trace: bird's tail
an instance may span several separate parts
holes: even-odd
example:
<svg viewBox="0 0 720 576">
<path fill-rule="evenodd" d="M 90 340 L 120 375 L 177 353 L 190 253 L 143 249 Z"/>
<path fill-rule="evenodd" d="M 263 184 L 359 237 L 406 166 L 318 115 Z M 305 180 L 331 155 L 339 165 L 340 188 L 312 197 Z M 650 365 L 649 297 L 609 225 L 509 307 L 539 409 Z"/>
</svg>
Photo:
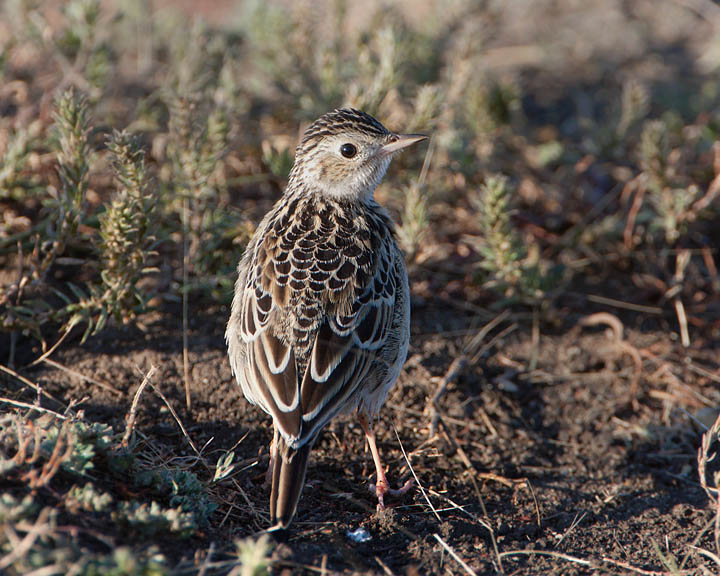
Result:
<svg viewBox="0 0 720 576">
<path fill-rule="evenodd" d="M 272 529 L 284 529 L 288 527 L 294 516 L 304 483 L 309 456 L 314 441 L 310 441 L 297 449 L 288 446 L 281 434 L 274 444 L 274 460 L 272 478 L 272 486 L 270 500 L 270 512 Z"/>
</svg>

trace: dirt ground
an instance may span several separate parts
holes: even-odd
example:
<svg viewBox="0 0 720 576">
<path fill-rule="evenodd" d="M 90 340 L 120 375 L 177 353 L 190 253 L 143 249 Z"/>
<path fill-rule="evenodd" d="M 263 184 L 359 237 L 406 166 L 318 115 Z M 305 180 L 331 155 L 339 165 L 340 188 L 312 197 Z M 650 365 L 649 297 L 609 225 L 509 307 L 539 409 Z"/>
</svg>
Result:
<svg viewBox="0 0 720 576">
<path fill-rule="evenodd" d="M 387 511 L 378 515 L 370 488 L 373 465 L 359 425 L 350 418 L 334 422 L 322 435 L 314 451 L 298 515 L 289 536 L 273 548 L 274 571 L 329 573 L 457 574 L 464 571 L 439 540 L 478 574 L 607 574 L 668 573 L 674 561 L 691 570 L 698 556 L 686 553 L 688 545 L 711 550 L 713 512 L 697 480 L 696 457 L 700 433 L 693 416 L 703 395 L 720 404 L 717 384 L 697 373 L 718 351 L 705 343 L 685 352 L 670 336 L 660 317 L 633 312 L 622 315 L 627 333 L 619 345 L 607 325 L 580 328 L 573 316 L 562 319 L 557 334 L 541 334 L 535 347 L 529 330 L 519 329 L 496 341 L 476 364 L 468 364 L 439 400 L 437 435 L 430 439 L 428 401 L 465 345 L 464 331 L 477 331 L 478 315 L 451 298 L 425 299 L 415 294 L 411 348 L 406 368 L 383 409 L 377 429 L 390 481 L 397 486 L 415 474 L 419 486 L 403 496 L 391 498 Z M 180 312 L 172 310 L 154 319 L 143 334 L 138 328 L 106 331 L 83 346 L 71 344 L 57 352 L 56 363 L 118 389 L 118 395 L 61 368 L 44 366 L 28 374 L 54 396 L 79 399 L 87 417 L 122 429 L 132 396 L 151 365 L 159 368 L 153 380 L 176 410 L 188 433 L 210 463 L 236 444 L 236 459 L 246 467 L 216 492 L 219 506 L 206 532 L 181 545 L 155 542 L 172 562 L 203 559 L 210 549 L 221 556 L 236 538 L 254 535 L 268 526 L 268 492 L 263 485 L 270 431 L 270 420 L 244 400 L 231 376 L 222 338 L 228 310 L 203 311 L 191 309 L 191 348 L 192 410 L 185 410 Z M 186 439 L 159 397 L 147 393 L 140 404 L 138 429 L 169 461 L 193 455 Z M 641 371 L 633 409 L 629 386 L 637 369 L 632 354 L 640 353 Z M 348 534 L 366 528 L 369 540 L 355 543 Z M 109 535 L 114 545 L 124 544 L 123 533 Z M 680 356 L 686 359 L 681 373 L 674 373 Z M 588 314 L 603 308 L 586 302 Z M 536 354 L 536 368 L 527 369 Z"/>
</svg>

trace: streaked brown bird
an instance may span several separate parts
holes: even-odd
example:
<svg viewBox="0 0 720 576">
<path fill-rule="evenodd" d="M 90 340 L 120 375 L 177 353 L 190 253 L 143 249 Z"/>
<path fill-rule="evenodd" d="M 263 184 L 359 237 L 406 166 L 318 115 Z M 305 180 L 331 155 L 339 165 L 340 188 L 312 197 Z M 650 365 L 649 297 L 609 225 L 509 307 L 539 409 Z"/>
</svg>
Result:
<svg viewBox="0 0 720 576">
<path fill-rule="evenodd" d="M 292 522 L 304 482 L 309 454 L 322 428 L 338 414 L 356 411 L 372 453 L 377 472 L 376 491 L 379 509 L 384 507 L 383 495 L 390 491 L 379 455 L 371 424 L 399 374 L 407 354 L 409 339 L 410 301 L 407 274 L 403 256 L 396 243 L 391 217 L 374 199 L 373 193 L 386 171 L 394 153 L 427 137 L 392 133 L 370 115 L 354 109 L 338 109 L 324 115 L 309 126 L 297 148 L 295 161 L 285 193 L 261 222 L 238 267 L 238 275 L 226 337 L 232 370 L 246 398 L 272 416 L 274 425 L 270 470 L 272 481 L 270 512 L 272 528 L 285 528 Z"/>
</svg>

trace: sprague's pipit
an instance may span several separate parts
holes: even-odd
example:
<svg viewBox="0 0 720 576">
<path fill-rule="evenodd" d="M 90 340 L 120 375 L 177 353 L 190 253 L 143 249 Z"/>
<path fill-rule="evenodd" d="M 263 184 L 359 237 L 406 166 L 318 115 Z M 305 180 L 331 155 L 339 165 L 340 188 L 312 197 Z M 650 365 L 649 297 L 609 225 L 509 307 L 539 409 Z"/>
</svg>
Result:
<svg viewBox="0 0 720 576">
<path fill-rule="evenodd" d="M 383 494 L 390 490 L 382 467 L 370 421 L 377 415 L 406 358 L 409 340 L 410 299 L 404 259 L 394 239 L 393 224 L 388 214 L 372 197 L 395 152 L 421 140 L 426 136 L 393 134 L 371 116 L 355 109 L 338 109 L 319 118 L 307 128 L 297 149 L 286 192 L 260 224 L 239 265 L 231 315 L 226 332 L 231 368 L 247 399 L 273 417 L 274 429 L 270 468 L 272 479 L 270 510 L 272 528 L 287 528 L 294 515 L 304 482 L 309 453 L 322 428 L 336 415 L 356 410 L 367 438 L 377 471 L 376 491 L 379 509 L 384 507 Z"/>
</svg>

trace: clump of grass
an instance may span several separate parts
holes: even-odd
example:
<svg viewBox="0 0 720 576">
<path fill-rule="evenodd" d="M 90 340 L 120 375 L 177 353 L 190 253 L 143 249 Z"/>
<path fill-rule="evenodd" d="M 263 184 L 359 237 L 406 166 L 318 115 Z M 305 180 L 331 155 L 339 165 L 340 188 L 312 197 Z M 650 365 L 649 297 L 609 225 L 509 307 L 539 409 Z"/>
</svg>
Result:
<svg viewBox="0 0 720 576">
<path fill-rule="evenodd" d="M 107 453 L 113 441 L 111 428 L 106 425 L 74 419 L 60 420 L 46 415 L 35 420 L 26 419 L 15 417 L 5 421 L 0 427 L 0 444 L 4 449 L 5 455 L 13 453 L 13 457 L 3 458 L 1 467 L 5 473 L 17 476 L 33 488 L 47 486 L 60 471 L 81 477 L 95 468 L 94 461 L 99 453 Z"/>
<path fill-rule="evenodd" d="M 106 554 L 89 551 L 87 547 L 80 546 L 68 531 L 58 527 L 58 512 L 46 506 L 37 513 L 24 513 L 15 517 L 2 516 L 3 503 L 7 498 L 0 500 L 0 526 L 3 530 L 0 534 L 0 570 L 9 576 L 18 576 L 31 573 L 74 574 L 85 576 L 118 575 L 147 576 L 159 576 L 170 573 L 165 559 L 153 546 L 144 549 L 138 546 L 133 550 L 127 547 L 118 547 L 113 552 Z M 23 546 L 17 546 L 22 541 Z"/>
<path fill-rule="evenodd" d="M 51 455 L 58 452 L 59 448 L 66 444 L 65 456 L 61 464 L 62 468 L 66 471 L 80 476 L 85 475 L 95 468 L 94 460 L 98 453 L 106 453 L 113 443 L 113 432 L 110 426 L 100 423 L 90 423 L 80 420 L 70 420 L 60 424 L 56 421 L 46 428 L 46 437 L 42 444 L 42 450 L 47 454 Z"/>
<path fill-rule="evenodd" d="M 503 83 L 496 81 L 482 81 L 474 77 L 468 84 L 464 112 L 464 116 L 474 134 L 481 142 L 486 139 L 501 125 L 508 123 L 514 110 L 518 109 L 519 101 L 519 96 L 514 86 L 510 83 Z"/>
<path fill-rule="evenodd" d="M 135 454 L 122 448 L 120 438 L 108 425 L 86 421 L 81 414 L 58 415 L 49 413 L 31 417 L 31 411 L 22 415 L 7 415 L 0 422 L 0 473 L 16 488 L 0 496 L 0 569 L 10 574 L 22 574 L 49 566 L 59 566 L 63 573 L 94 574 L 163 574 L 167 572 L 166 560 L 153 548 L 143 548 L 139 539 L 157 536 L 185 539 L 207 523 L 216 506 L 207 494 L 207 485 L 191 471 L 151 464 L 154 453 L 142 451 Z M 67 516 L 83 518 L 92 513 L 94 522 L 118 525 L 125 528 L 122 538 L 131 542 L 134 548 L 119 548 L 111 554 L 90 553 L 76 534 L 58 528 L 58 518 Z M 10 554 L 13 544 L 29 534 L 36 534 L 34 544 L 22 554 Z M 43 505 L 48 497 L 59 504 L 52 508 Z M 135 494 L 143 494 L 147 499 L 139 499 Z"/>
<path fill-rule="evenodd" d="M 350 85 L 344 98 L 351 106 L 367 111 L 370 115 L 378 114 L 381 105 L 386 97 L 396 86 L 398 79 L 398 66 L 399 62 L 398 43 L 393 27 L 385 26 L 378 29 L 369 43 L 360 47 L 358 58 L 359 69 L 355 79 Z"/>
<path fill-rule="evenodd" d="M 19 200 L 26 196 L 28 192 L 37 188 L 37 178 L 28 173 L 28 164 L 35 148 L 38 146 L 41 129 L 41 124 L 37 120 L 26 127 L 20 128 L 10 134 L 9 138 L 0 157 L 0 197 L 11 197 Z"/>
<path fill-rule="evenodd" d="M 512 222 L 511 193 L 506 177 L 497 175 L 487 179 L 478 196 L 474 198 L 475 206 L 479 213 L 482 239 L 470 239 L 482 258 L 479 265 L 489 276 L 487 286 L 507 299 L 516 299 L 528 303 L 537 303 L 544 298 L 556 281 L 550 271 L 548 263 L 540 261 L 538 246 L 531 244 L 526 248 Z"/>
<path fill-rule="evenodd" d="M 58 42 L 63 51 L 72 62 L 75 69 L 79 69 L 82 76 L 87 82 L 87 87 L 94 98 L 98 97 L 107 83 L 115 58 L 111 45 L 107 40 L 100 22 L 101 8 L 99 0 L 72 0 L 65 5 L 66 26 Z"/>
<path fill-rule="evenodd" d="M 398 241 L 410 261 L 414 260 L 421 244 L 426 235 L 429 224 L 429 210 L 427 194 L 427 188 L 418 181 L 408 186 L 404 199 L 404 207 L 401 224 L 397 229 Z"/>
<path fill-rule="evenodd" d="M 266 534 L 257 539 L 248 538 L 243 540 L 238 540 L 235 542 L 236 552 L 239 562 L 239 566 L 237 566 L 230 572 L 230 576 L 262 576 L 269 573 L 269 567 L 271 563 L 271 553 L 272 547 L 270 539 Z"/>
<path fill-rule="evenodd" d="M 152 232 L 156 199 L 153 189 L 149 185 L 143 150 L 126 132 L 114 132 L 108 147 L 111 154 L 117 189 L 114 198 L 100 219 L 100 228 L 103 269 L 101 276 L 107 300 L 106 309 L 118 320 L 126 321 L 134 315 L 134 308 L 139 304 L 143 305 L 143 297 L 136 285 L 144 274 L 148 272 L 147 265 L 149 258 L 154 255 L 153 249 L 156 240 Z"/>
<path fill-rule="evenodd" d="M 66 86 L 72 84 L 80 87 L 95 100 L 100 97 L 110 77 L 116 58 L 108 38 L 108 28 L 103 25 L 101 4 L 99 0 L 70 0 L 62 5 L 61 13 L 62 17 L 58 26 L 50 23 L 41 4 L 27 0 L 15 0 L 7 3 L 6 14 L 9 21 L 13 23 L 11 30 L 18 40 L 26 42 L 38 49 L 46 60 L 55 62 L 57 70 L 61 72 L 60 82 Z"/>
<path fill-rule="evenodd" d="M 618 122 L 616 128 L 616 135 L 618 139 L 625 137 L 630 129 L 648 114 L 650 107 L 650 96 L 648 88 L 642 83 L 634 79 L 629 79 L 622 84 L 620 107 L 620 113 Z"/>
<path fill-rule="evenodd" d="M 169 161 L 168 190 L 165 203 L 166 210 L 180 221 L 184 246 L 183 277 L 183 290 L 187 290 L 189 279 L 194 278 L 199 288 L 212 290 L 227 271 L 225 258 L 233 258 L 234 251 L 220 249 L 227 241 L 226 233 L 232 227 L 227 215 L 227 199 L 221 196 L 223 185 L 223 162 L 232 128 L 231 110 L 237 103 L 238 88 L 233 79 L 235 74 L 229 73 L 234 63 L 233 52 L 223 37 L 211 34 L 206 27 L 196 23 L 189 34 L 176 34 L 170 44 L 172 60 L 171 72 L 163 89 L 165 103 L 169 112 L 167 153 Z M 170 222 L 173 232 L 177 229 L 175 222 Z"/>
<path fill-rule="evenodd" d="M 406 253 L 410 262 L 418 256 L 419 249 L 426 236 L 429 225 L 429 191 L 426 183 L 432 155 L 432 140 L 420 173 L 417 179 L 408 185 L 403 200 L 403 211 L 401 223 L 397 230 L 398 239 L 401 247 Z"/>
<path fill-rule="evenodd" d="M 289 146 L 280 146 L 266 140 L 262 142 L 263 161 L 273 175 L 281 180 L 286 181 L 288 177 L 294 162 L 293 149 Z"/>
<path fill-rule="evenodd" d="M 126 132 L 115 132 L 110 140 L 108 148 L 110 152 L 116 181 L 116 192 L 107 209 L 100 217 L 101 284 L 89 286 L 90 294 L 75 305 L 69 305 L 67 310 L 75 312 L 69 321 L 71 325 L 85 319 L 88 325 L 85 335 L 98 332 L 104 327 L 108 318 L 112 317 L 119 322 L 128 323 L 145 307 L 146 297 L 140 287 L 139 281 L 153 269 L 147 266 L 149 260 L 154 254 L 155 238 L 153 234 L 153 226 L 156 198 L 153 190 L 149 185 L 143 151 Z"/>
<path fill-rule="evenodd" d="M 183 538 L 189 537 L 197 527 L 191 513 L 183 511 L 181 507 L 167 508 L 154 501 L 149 504 L 134 501 L 120 503 L 114 517 L 117 521 L 128 528 L 135 531 L 143 536 L 148 537 L 171 533 Z"/>
<path fill-rule="evenodd" d="M 212 40 L 213 36 L 200 28 L 194 33 L 197 40 L 194 45 L 184 46 L 188 38 L 178 41 L 175 71 L 164 91 L 169 112 L 168 141 L 169 174 L 167 178 L 168 192 L 165 205 L 168 212 L 179 220 L 183 245 L 182 288 L 184 299 L 188 291 L 197 290 L 210 293 L 217 298 L 223 298 L 231 284 L 230 276 L 239 256 L 239 250 L 233 241 L 237 233 L 236 220 L 229 212 L 229 200 L 225 191 L 224 160 L 233 128 L 232 111 L 238 104 L 238 88 L 233 81 L 234 75 L 229 73 L 234 64 L 233 52 L 220 41 Z M 177 229 L 175 222 L 170 222 L 173 235 Z"/>
<path fill-rule="evenodd" d="M 327 17 L 331 24 L 322 25 L 309 5 L 299 4 L 287 9 L 264 3 L 250 3 L 243 21 L 250 49 L 250 60 L 256 67 L 252 91 L 262 98 L 278 97 L 303 120 L 311 120 L 330 109 L 343 105 L 358 107 L 373 115 L 381 115 L 394 108 L 392 100 L 404 101 L 406 95 L 400 87 L 406 84 L 414 86 L 415 78 L 405 78 L 406 72 L 426 69 L 432 52 L 418 37 L 402 26 L 402 20 L 393 14 L 379 13 L 372 18 L 372 25 L 364 35 L 346 34 L 348 7 L 347 1 L 333 2 Z"/>
<path fill-rule="evenodd" d="M 645 176 L 649 193 L 647 197 L 656 217 L 651 222 L 651 229 L 659 227 L 663 232 L 667 243 L 672 246 L 687 229 L 691 207 L 702 195 L 699 187 L 688 182 L 682 166 L 683 161 L 679 131 L 681 129 L 672 118 L 647 121 L 642 132 L 639 148 L 640 166 Z"/>
<path fill-rule="evenodd" d="M 85 214 L 88 183 L 88 176 L 93 155 L 89 140 L 90 128 L 87 99 L 72 89 L 66 90 L 57 102 L 54 115 L 56 132 L 59 149 L 57 154 L 58 170 L 61 186 L 53 195 L 50 220 L 54 230 L 47 241 L 43 243 L 44 253 L 34 273 L 36 277 L 43 278 L 57 256 L 63 253 L 68 241 L 74 237 Z"/>
<path fill-rule="evenodd" d="M 478 172 L 492 166 L 492 160 L 497 149 L 503 146 L 506 132 L 510 131 L 510 123 L 520 112 L 520 92 L 518 86 L 510 80 L 502 80 L 482 71 L 471 52 L 459 51 L 449 69 L 446 85 L 438 91 L 442 104 L 437 137 L 440 165 L 452 172 L 459 172 L 471 181 Z"/>
<path fill-rule="evenodd" d="M 107 575 L 116 576 L 162 576 L 172 573 L 164 556 L 152 545 L 149 549 L 141 551 L 135 550 L 128 547 L 119 547 L 109 554 L 85 557 L 80 559 L 77 563 L 81 569 L 80 573 L 84 576 L 102 576 Z"/>
<path fill-rule="evenodd" d="M 520 239 L 511 223 L 510 194 L 507 184 L 507 179 L 502 176 L 491 176 L 486 182 L 482 189 L 481 194 L 475 202 L 480 214 L 483 242 L 479 245 L 482 258 L 481 267 L 491 273 L 496 280 L 508 287 L 517 285 L 522 275 L 521 262 L 526 255 Z"/>
<path fill-rule="evenodd" d="M 441 88 L 437 85 L 433 84 L 424 84 L 418 90 L 414 100 L 413 113 L 408 123 L 407 131 L 411 133 L 420 131 L 427 132 L 431 132 L 438 122 L 441 114 L 443 103 L 442 101 L 443 95 Z"/>
<path fill-rule="evenodd" d="M 332 16 L 333 25 L 319 29 L 319 24 L 312 16 L 310 5 L 295 4 L 290 9 L 264 2 L 252 2 L 247 4 L 247 13 L 242 23 L 247 37 L 252 61 L 255 65 L 254 84 L 251 89 L 260 95 L 266 96 L 274 92 L 289 104 L 296 107 L 302 118 L 310 119 L 341 104 L 345 89 L 345 78 L 344 69 L 346 49 L 343 33 L 346 11 L 346 2 L 334 2 Z"/>
<path fill-rule="evenodd" d="M 206 491 L 206 486 L 193 472 L 176 469 L 156 469 L 139 471 L 134 481 L 138 487 L 149 488 L 159 498 L 169 499 L 168 503 L 171 508 L 180 508 L 184 513 L 188 513 L 194 527 L 202 526 L 206 524 L 211 514 L 216 510 L 217 506 L 209 497 Z"/>
<path fill-rule="evenodd" d="M 167 506 L 155 500 L 149 504 L 132 501 L 122 504 L 115 515 L 117 519 L 142 534 L 151 535 L 164 532 L 171 533 L 184 538 L 189 536 L 201 527 L 207 524 L 211 515 L 218 506 L 208 496 L 206 483 L 200 481 L 196 474 L 186 470 L 170 468 L 158 468 L 154 469 L 140 468 L 135 465 L 132 483 L 137 489 L 150 490 L 157 499 L 167 503 Z"/>
<path fill-rule="evenodd" d="M 197 92 L 184 96 L 173 98 L 170 104 L 169 153 L 171 158 L 173 195 L 169 206 L 180 216 L 184 246 L 183 279 L 183 292 L 198 288 L 212 292 L 223 286 L 231 267 L 230 260 L 238 254 L 233 250 L 226 250 L 233 225 L 226 208 L 219 195 L 218 183 L 214 178 L 226 149 L 229 126 L 227 115 L 221 107 L 214 108 L 211 102 Z"/>
<path fill-rule="evenodd" d="M 32 496 L 28 494 L 21 499 L 16 497 L 9 493 L 5 493 L 0 496 L 0 525 L 4 525 L 13 524 L 24 519 L 31 517 L 36 510 L 37 506 Z"/>
<path fill-rule="evenodd" d="M 88 483 L 83 486 L 77 485 L 73 486 L 68 492 L 65 501 L 65 505 L 68 510 L 73 511 L 83 510 L 90 512 L 102 512 L 108 509 L 113 500 L 112 496 L 106 492 L 100 491 L 91 483 Z"/>
<path fill-rule="evenodd" d="M 5 328 L 29 330 L 41 340 L 41 326 L 50 321 L 65 323 L 66 331 L 82 321 L 88 323 L 83 338 L 102 330 L 109 318 L 128 324 L 145 306 L 147 295 L 143 290 L 141 280 L 153 269 L 147 264 L 154 254 L 155 240 L 153 229 L 157 199 L 149 181 L 143 152 L 134 139 L 124 132 L 114 132 L 108 145 L 115 177 L 116 191 L 106 210 L 99 218 L 99 281 L 93 279 L 84 287 L 67 284 L 74 299 L 57 289 L 55 293 L 62 301 L 53 307 L 47 302 L 42 306 L 36 306 L 33 301 L 22 302 L 22 287 L 29 285 L 39 290 L 47 290 L 46 276 L 55 262 L 80 235 L 79 228 L 86 218 L 86 202 L 90 165 L 94 154 L 89 142 L 90 126 L 86 99 L 70 89 L 57 102 L 55 117 L 58 151 L 58 170 L 61 186 L 53 194 L 49 203 L 48 225 L 45 239 L 37 241 L 27 273 L 0 298 L 0 303 L 16 300 L 8 317 L 14 321 Z"/>
<path fill-rule="evenodd" d="M 37 227 L 32 252 L 27 261 L 19 256 L 20 270 L 16 281 L 0 289 L 0 309 L 5 308 L 7 312 L 2 315 L 4 329 L 12 331 L 20 330 L 34 335 L 37 339 L 42 340 L 41 327 L 49 321 L 62 321 L 68 312 L 63 306 L 54 307 L 47 300 L 47 276 L 57 259 L 64 254 L 69 244 L 77 237 L 86 212 L 86 195 L 88 187 L 88 176 L 93 155 L 89 141 L 90 127 L 87 100 L 73 89 L 67 89 L 57 101 L 54 114 L 59 183 L 59 188 L 48 188 L 50 196 L 46 203 L 46 213 L 45 226 Z"/>
</svg>

